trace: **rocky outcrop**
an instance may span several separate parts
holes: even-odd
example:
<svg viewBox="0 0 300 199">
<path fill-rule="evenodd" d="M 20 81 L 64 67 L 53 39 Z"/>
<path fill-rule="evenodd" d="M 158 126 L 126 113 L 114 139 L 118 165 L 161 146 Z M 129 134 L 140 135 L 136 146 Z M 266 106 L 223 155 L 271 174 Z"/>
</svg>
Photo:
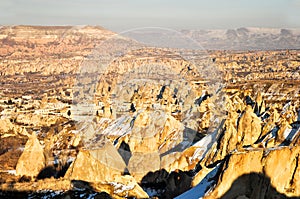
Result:
<svg viewBox="0 0 300 199">
<path fill-rule="evenodd" d="M 129 138 L 128 136 L 128 144 L 132 152 L 156 152 L 163 153 L 171 149 L 181 142 L 182 142 L 183 138 L 182 133 L 184 128 L 183 125 L 172 116 L 164 113 L 160 111 L 146 111 L 137 115 L 132 128 L 131 133 Z"/>
<path fill-rule="evenodd" d="M 145 198 L 149 198 L 148 194 L 144 191 L 133 177 L 128 175 L 124 175 L 126 176 L 116 176 L 113 182 L 110 182 L 110 183 L 113 187 L 113 193 L 116 195 L 124 198 L 125 197 L 130 197 Z"/>
<path fill-rule="evenodd" d="M 222 172 L 213 191 L 207 194 L 206 198 L 222 198 L 231 188 L 229 197 L 227 193 L 227 198 L 234 198 L 244 196 L 248 198 L 264 198 L 273 193 L 269 193 L 268 187 L 272 186 L 280 193 L 290 197 L 299 196 L 299 188 L 300 184 L 297 180 L 299 175 L 299 167 L 298 169 L 299 161 L 300 147 L 296 146 L 297 147 L 287 147 L 279 148 L 267 151 L 261 150 L 256 150 L 233 154 L 229 158 L 222 169 Z M 243 183 L 239 185 L 234 182 L 241 176 L 254 173 L 264 176 L 270 179 L 266 184 L 256 184 L 249 181 L 245 184 Z"/>
<path fill-rule="evenodd" d="M 0 122 L 0 129 L 1 127 L 0 132 L 2 133 L 6 133 L 11 130 L 13 130 L 13 125 L 10 121 L 9 119 L 1 119 Z"/>
<path fill-rule="evenodd" d="M 245 111 L 241 117 L 240 117 L 238 125 L 238 129 L 237 133 L 238 143 L 244 145 L 253 145 L 257 140 L 261 134 L 261 120 L 254 114 L 253 110 L 250 105 L 248 105 L 245 110 Z"/>
<path fill-rule="evenodd" d="M 88 150 L 81 150 L 78 154 L 74 162 L 70 166 L 66 174 L 66 178 L 77 180 L 82 180 L 90 182 L 113 182 L 114 176 L 121 176 L 124 171 L 126 166 L 122 158 L 119 154 L 115 147 L 108 141 L 102 144 L 104 145 L 101 148 Z"/>
<path fill-rule="evenodd" d="M 161 157 L 161 169 L 164 169 L 169 172 L 178 170 L 185 171 L 193 170 L 199 162 L 200 159 L 196 157 L 197 158 L 193 157 L 196 153 L 197 155 L 197 149 L 201 148 L 196 146 L 192 146 L 188 148 L 181 152 L 174 152 Z"/>
<path fill-rule="evenodd" d="M 299 147 L 300 142 L 299 81 L 299 50 L 257 51 L 238 52 L 234 51 L 219 51 L 175 50 L 159 48 L 149 48 L 121 37 L 116 37 L 106 42 L 102 42 L 115 34 L 99 27 L 43 27 L 15 26 L 0 28 L 0 108 L 0 133 L 1 137 L 0 158 L 0 190 L 19 191 L 55 190 L 64 197 L 65 192 L 85 196 L 105 192 L 115 198 L 129 197 L 146 198 L 150 197 L 173 198 L 189 190 L 198 189 L 197 197 L 218 198 L 238 198 L 299 197 Z M 248 37 L 250 33 L 247 29 L 229 30 L 226 35 L 234 40 Z M 21 151 L 27 139 L 24 135 L 31 135 L 24 150 Z M 289 36 L 289 32 L 283 31 L 284 36 Z M 29 176 L 34 182 L 23 176 Z"/>
<path fill-rule="evenodd" d="M 134 153 L 133 154 L 129 161 L 128 166 L 129 173 L 139 182 L 140 182 L 143 177 L 149 172 L 153 172 L 159 170 L 160 168 L 160 154 L 157 152 L 151 153 L 147 152 L 141 153 Z"/>
<path fill-rule="evenodd" d="M 19 159 L 17 164 L 16 167 L 16 174 L 20 176 L 36 177 L 45 166 L 45 159 L 43 147 L 41 145 L 35 133 L 32 133 L 29 138 L 26 144 L 23 152 Z"/>
<path fill-rule="evenodd" d="M 128 197 L 132 196 L 140 198 L 147 198 L 148 196 L 137 183 L 135 179 L 131 176 L 123 176 L 126 167 L 125 163 L 120 155 L 114 146 L 108 141 L 103 144 L 102 148 L 86 150 L 81 150 L 78 154 L 74 162 L 70 166 L 65 176 L 65 178 L 72 180 L 78 180 L 93 183 L 96 190 L 103 191 L 102 185 L 105 184 L 110 185 L 112 190 L 111 194 L 116 194 L 117 196 Z"/>
</svg>

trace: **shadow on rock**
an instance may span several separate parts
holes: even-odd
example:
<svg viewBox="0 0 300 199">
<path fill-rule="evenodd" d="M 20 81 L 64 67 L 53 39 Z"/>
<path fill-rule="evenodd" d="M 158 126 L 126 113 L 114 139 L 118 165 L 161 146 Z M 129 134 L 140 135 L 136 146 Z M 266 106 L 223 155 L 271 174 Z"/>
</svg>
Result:
<svg viewBox="0 0 300 199">
<path fill-rule="evenodd" d="M 283 194 L 278 192 L 275 187 L 273 187 L 270 181 L 270 178 L 262 174 L 258 173 L 249 173 L 251 174 L 246 174 L 241 176 L 235 180 L 231 186 L 231 188 L 220 198 L 225 199 L 241 198 L 245 199 L 249 198 L 250 199 L 282 199 L 291 198 L 295 199 L 300 197 L 289 197 Z"/>
<path fill-rule="evenodd" d="M 108 193 L 104 192 L 99 192 L 95 191 L 93 187 L 87 182 L 79 180 L 73 180 L 72 183 L 72 189 L 67 191 L 54 191 L 50 190 L 30 191 L 6 191 L 0 190 L 0 198 L 3 199 L 9 199 L 14 198 L 14 199 L 35 198 L 45 198 L 64 199 L 74 199 L 81 198 L 85 199 L 89 198 L 94 199 L 112 199 L 112 198 Z"/>
<path fill-rule="evenodd" d="M 40 172 L 37 177 L 37 179 L 42 179 L 49 178 L 53 177 L 57 179 L 57 178 L 64 177 L 65 174 L 69 167 L 71 163 L 67 163 L 65 164 L 60 166 L 56 165 L 46 166 L 48 167 L 43 168 Z"/>
<path fill-rule="evenodd" d="M 153 172 L 149 172 L 146 176 L 144 176 L 141 182 L 141 185 L 143 189 L 147 192 L 150 197 L 169 198 L 173 198 L 190 189 L 191 188 L 192 176 L 189 172 L 185 172 L 181 171 L 168 173 L 165 169 Z"/>
</svg>

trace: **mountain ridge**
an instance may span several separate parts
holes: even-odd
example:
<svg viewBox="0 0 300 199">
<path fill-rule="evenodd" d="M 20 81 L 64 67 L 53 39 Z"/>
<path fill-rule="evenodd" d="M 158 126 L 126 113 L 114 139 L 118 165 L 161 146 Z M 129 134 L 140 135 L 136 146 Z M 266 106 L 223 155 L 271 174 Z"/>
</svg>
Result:
<svg viewBox="0 0 300 199">
<path fill-rule="evenodd" d="M 212 50 L 267 50 L 290 49 L 300 49 L 300 29 L 294 28 L 269 28 L 247 27 L 240 27 L 242 28 L 230 29 L 220 29 L 186 30 L 180 31 L 185 35 L 190 37 L 201 44 L 205 49 Z"/>
</svg>

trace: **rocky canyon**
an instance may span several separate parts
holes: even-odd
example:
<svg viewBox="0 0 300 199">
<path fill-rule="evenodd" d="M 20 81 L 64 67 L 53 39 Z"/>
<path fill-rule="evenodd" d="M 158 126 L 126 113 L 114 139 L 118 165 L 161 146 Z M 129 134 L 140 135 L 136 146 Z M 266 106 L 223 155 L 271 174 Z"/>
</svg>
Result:
<svg viewBox="0 0 300 199">
<path fill-rule="evenodd" d="M 121 35 L 97 26 L 0 26 L 0 198 L 177 198 L 300 198 L 300 63 L 299 36 L 296 30 L 267 31 L 254 34 L 255 30 L 246 28 L 224 32 L 223 36 L 214 37 L 218 32 L 202 31 L 180 31 L 181 38 L 191 37 L 203 45 L 198 48 L 189 48 L 184 43 L 175 47 L 155 45 L 147 40 L 132 39 L 127 35 Z M 158 44 L 166 42 L 164 37 L 155 36 Z M 180 40 L 170 37 L 169 41 L 180 44 Z"/>
</svg>

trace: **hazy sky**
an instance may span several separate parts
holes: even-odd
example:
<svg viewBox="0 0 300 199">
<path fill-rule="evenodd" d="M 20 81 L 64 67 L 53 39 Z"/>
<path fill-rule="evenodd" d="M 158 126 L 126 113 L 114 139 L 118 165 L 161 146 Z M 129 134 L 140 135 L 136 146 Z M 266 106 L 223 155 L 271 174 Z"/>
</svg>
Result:
<svg viewBox="0 0 300 199">
<path fill-rule="evenodd" d="M 204 29 L 250 27 L 283 27 L 285 28 L 300 27 L 300 0 L 201 0 L 0 0 L 0 25 L 7 25 L 27 24 L 36 25 L 100 25 L 106 28 L 118 31 L 125 30 L 132 28 L 150 26 L 165 27 L 177 29 Z"/>
</svg>

